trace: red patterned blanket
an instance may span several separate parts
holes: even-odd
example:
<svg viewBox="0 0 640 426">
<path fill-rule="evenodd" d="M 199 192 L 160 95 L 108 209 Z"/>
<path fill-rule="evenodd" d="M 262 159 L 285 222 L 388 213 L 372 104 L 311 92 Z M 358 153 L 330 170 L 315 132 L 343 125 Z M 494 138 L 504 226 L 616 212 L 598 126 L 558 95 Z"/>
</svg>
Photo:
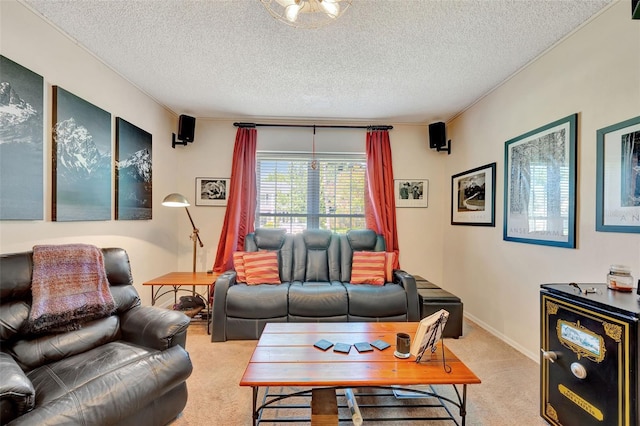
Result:
<svg viewBox="0 0 640 426">
<path fill-rule="evenodd" d="M 29 319 L 29 331 L 36 333 L 48 331 L 69 331 L 79 329 L 84 322 L 108 316 L 115 310 L 115 303 L 110 291 L 101 250 L 95 246 L 82 244 L 71 244 L 67 245 L 40 245 L 33 248 L 32 304 Z"/>
</svg>

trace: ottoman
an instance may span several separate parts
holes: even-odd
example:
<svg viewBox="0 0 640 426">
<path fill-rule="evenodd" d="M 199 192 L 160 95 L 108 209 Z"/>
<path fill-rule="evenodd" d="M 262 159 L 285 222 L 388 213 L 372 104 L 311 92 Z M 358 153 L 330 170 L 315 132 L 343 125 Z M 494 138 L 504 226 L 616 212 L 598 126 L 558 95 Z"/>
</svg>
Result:
<svg viewBox="0 0 640 426">
<path fill-rule="evenodd" d="M 419 298 L 421 319 L 444 308 L 449 313 L 449 317 L 443 332 L 443 337 L 459 338 L 462 334 L 463 314 L 463 304 L 458 297 L 440 288 L 417 288 Z"/>
</svg>

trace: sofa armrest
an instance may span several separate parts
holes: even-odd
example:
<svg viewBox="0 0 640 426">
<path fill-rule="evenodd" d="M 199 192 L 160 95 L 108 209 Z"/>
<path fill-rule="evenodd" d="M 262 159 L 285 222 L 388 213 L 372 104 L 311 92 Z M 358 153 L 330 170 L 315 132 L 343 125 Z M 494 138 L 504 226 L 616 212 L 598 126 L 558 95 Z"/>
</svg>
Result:
<svg viewBox="0 0 640 426">
<path fill-rule="evenodd" d="M 138 306 L 129 310 L 121 316 L 120 328 L 122 335 L 122 339 L 142 346 L 162 350 L 178 345 L 186 347 L 186 333 L 190 322 L 190 318 L 182 312 L 150 306 Z"/>
<path fill-rule="evenodd" d="M 226 299 L 228 288 L 236 284 L 236 272 L 232 270 L 229 270 L 218 276 L 215 283 L 212 316 L 212 324 L 211 341 L 214 342 L 226 341 Z"/>
<path fill-rule="evenodd" d="M 12 420 L 33 409 L 35 404 L 35 390 L 31 382 L 12 357 L 6 353 L 0 352 L 0 371 L 2 371 L 2 379 L 0 379 L 0 418 L 3 424 L 7 423 Z"/>
<path fill-rule="evenodd" d="M 418 296 L 415 279 L 412 275 L 402 270 L 394 270 L 394 281 L 402 285 L 405 290 L 407 297 L 407 319 L 411 322 L 420 321 L 419 299 Z"/>
</svg>

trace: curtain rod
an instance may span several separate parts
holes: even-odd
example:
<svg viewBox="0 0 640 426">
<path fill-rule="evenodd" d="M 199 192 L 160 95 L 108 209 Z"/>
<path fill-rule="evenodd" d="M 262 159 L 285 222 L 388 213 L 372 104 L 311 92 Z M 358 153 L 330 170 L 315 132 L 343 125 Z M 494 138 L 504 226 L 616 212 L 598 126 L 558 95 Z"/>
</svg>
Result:
<svg viewBox="0 0 640 426">
<path fill-rule="evenodd" d="M 253 123 L 239 122 L 235 122 L 232 124 L 236 127 L 244 128 L 267 127 L 280 127 L 303 128 L 325 128 L 348 129 L 356 129 L 379 130 L 392 130 L 393 126 L 389 125 L 369 126 L 361 126 L 339 125 L 314 125 L 292 124 L 265 124 Z"/>
</svg>

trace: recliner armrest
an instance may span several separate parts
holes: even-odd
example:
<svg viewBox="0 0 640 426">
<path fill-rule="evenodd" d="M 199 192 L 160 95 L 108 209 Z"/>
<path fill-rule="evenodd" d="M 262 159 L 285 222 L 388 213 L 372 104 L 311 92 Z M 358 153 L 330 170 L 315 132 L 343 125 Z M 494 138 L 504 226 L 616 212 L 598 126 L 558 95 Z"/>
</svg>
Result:
<svg viewBox="0 0 640 426">
<path fill-rule="evenodd" d="M 226 341 L 226 297 L 228 288 L 236 284 L 237 273 L 233 270 L 229 270 L 218 276 L 215 283 L 212 316 L 212 324 L 211 341 L 214 342 Z"/>
<path fill-rule="evenodd" d="M 185 348 L 186 344 L 186 333 L 190 322 L 190 318 L 182 312 L 150 306 L 137 306 L 124 313 L 121 317 L 120 327 L 122 335 L 122 339 L 145 347 L 153 348 L 159 350 L 164 350 L 173 346 L 179 345 Z"/>
<path fill-rule="evenodd" d="M 415 279 L 412 275 L 403 270 L 394 270 L 394 277 L 393 281 L 398 283 L 403 286 L 407 295 L 407 320 L 411 322 L 420 321 L 419 299 Z"/>
<path fill-rule="evenodd" d="M 7 423 L 12 420 L 33 409 L 35 405 L 35 390 L 31 382 L 12 357 L 6 353 L 0 352 L 0 371 L 2 371 L 2 378 L 0 381 L 0 417 L 2 424 Z"/>
</svg>

